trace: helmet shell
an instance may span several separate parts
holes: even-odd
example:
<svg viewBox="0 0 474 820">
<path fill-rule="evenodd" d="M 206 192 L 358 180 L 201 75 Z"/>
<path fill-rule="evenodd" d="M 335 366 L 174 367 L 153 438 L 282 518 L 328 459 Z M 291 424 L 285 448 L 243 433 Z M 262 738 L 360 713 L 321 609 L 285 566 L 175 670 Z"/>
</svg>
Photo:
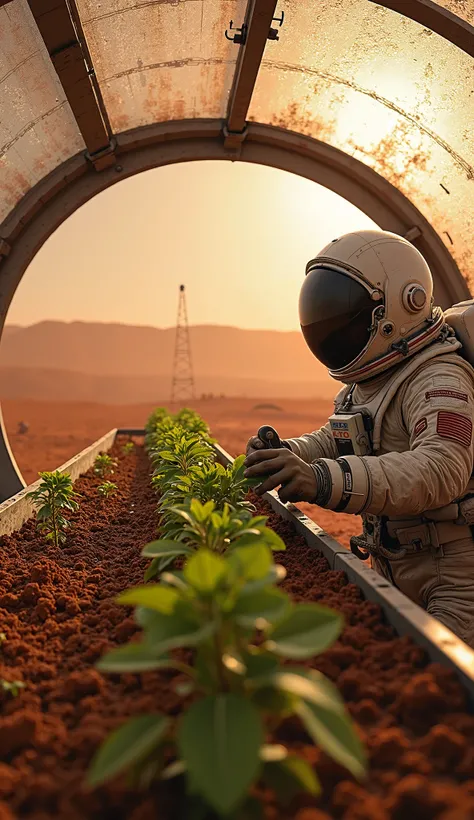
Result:
<svg viewBox="0 0 474 820">
<path fill-rule="evenodd" d="M 373 300 L 372 324 L 367 329 L 366 339 L 362 349 L 349 352 L 350 361 L 345 361 L 342 366 L 328 367 L 332 377 L 344 382 L 363 381 L 391 367 L 406 355 L 406 343 L 419 335 L 422 344 L 424 332 L 430 330 L 434 315 L 439 319 L 440 309 L 433 313 L 433 281 L 429 267 L 422 255 L 410 242 L 395 234 L 383 231 L 367 230 L 344 235 L 326 246 L 306 267 L 307 277 L 321 278 L 321 270 L 325 271 L 327 282 L 327 272 L 333 270 L 335 277 L 346 277 L 362 285 Z M 308 338 L 312 315 L 315 329 L 321 318 L 318 314 L 318 304 L 310 304 L 312 287 L 304 281 L 300 297 L 300 320 L 304 336 Z M 432 334 L 428 332 L 426 344 L 432 341 Z M 340 338 L 344 339 L 344 328 L 340 327 Z M 396 355 L 397 347 L 403 351 Z"/>
</svg>

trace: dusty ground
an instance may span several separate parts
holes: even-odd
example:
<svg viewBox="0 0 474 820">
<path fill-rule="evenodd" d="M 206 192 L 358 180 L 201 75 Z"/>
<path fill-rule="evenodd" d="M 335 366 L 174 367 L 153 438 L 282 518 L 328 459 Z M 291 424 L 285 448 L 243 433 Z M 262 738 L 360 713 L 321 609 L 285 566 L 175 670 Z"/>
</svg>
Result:
<svg viewBox="0 0 474 820">
<path fill-rule="evenodd" d="M 142 426 L 154 405 L 113 405 L 65 402 L 59 403 L 25 400 L 4 400 L 1 405 L 14 456 L 27 483 L 34 481 L 39 470 L 55 469 L 113 427 Z M 211 401 L 198 401 L 192 405 L 210 424 L 213 435 L 230 454 L 236 455 L 244 451 L 247 440 L 264 423 L 273 425 L 283 437 L 295 436 L 315 429 L 322 425 L 332 411 L 332 403 L 328 401 L 296 400 L 272 400 L 272 402 L 247 399 L 215 399 Z M 337 514 L 308 505 L 301 505 L 305 512 L 313 518 L 320 526 L 347 546 L 350 535 L 360 533 L 360 520 L 353 516 Z M 25 436 L 16 433 L 19 420 L 29 423 L 29 431 Z"/>
</svg>

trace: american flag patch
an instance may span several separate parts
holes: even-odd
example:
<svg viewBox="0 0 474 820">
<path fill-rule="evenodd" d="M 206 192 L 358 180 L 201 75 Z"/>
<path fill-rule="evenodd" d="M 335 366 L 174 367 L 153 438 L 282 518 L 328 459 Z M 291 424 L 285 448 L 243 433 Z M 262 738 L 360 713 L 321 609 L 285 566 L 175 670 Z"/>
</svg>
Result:
<svg viewBox="0 0 474 820">
<path fill-rule="evenodd" d="M 472 423 L 471 419 L 463 415 L 457 413 L 446 411 L 439 411 L 437 418 L 437 432 L 441 437 L 455 441 L 466 447 L 470 447 L 472 436 Z"/>
</svg>

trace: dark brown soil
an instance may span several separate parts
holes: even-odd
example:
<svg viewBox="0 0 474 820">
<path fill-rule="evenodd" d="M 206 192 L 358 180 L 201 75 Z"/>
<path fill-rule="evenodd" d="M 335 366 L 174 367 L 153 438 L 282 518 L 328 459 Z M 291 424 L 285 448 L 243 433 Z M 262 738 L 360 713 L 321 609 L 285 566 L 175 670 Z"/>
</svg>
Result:
<svg viewBox="0 0 474 820">
<path fill-rule="evenodd" d="M 176 714 L 180 701 L 172 687 L 172 672 L 101 677 L 93 664 L 107 648 L 126 642 L 136 631 L 130 612 L 112 601 L 120 590 L 142 581 L 146 563 L 140 556 L 141 547 L 156 536 L 156 499 L 149 486 L 149 466 L 142 449 L 125 458 L 118 447 L 119 466 L 113 478 L 120 486 L 120 494 L 102 505 L 96 498 L 97 477 L 88 474 L 75 483 L 83 499 L 66 547 L 57 550 L 38 539 L 33 522 L 27 522 L 19 533 L 1 539 L 0 588 L 0 630 L 8 636 L 0 648 L 0 678 L 25 681 L 25 688 L 17 698 L 0 694 L 0 820 L 113 820 L 178 820 L 180 814 L 172 794 L 156 787 L 144 796 L 127 789 L 122 779 L 89 795 L 82 790 L 83 776 L 92 754 L 107 732 L 130 716 L 158 710 Z M 467 711 L 464 693 L 450 672 L 428 663 L 421 650 L 383 624 L 378 607 L 363 600 L 355 586 L 347 583 L 343 573 L 330 571 L 325 560 L 272 513 L 271 521 L 290 549 L 277 557 L 289 569 L 285 586 L 296 600 L 317 600 L 343 611 L 347 624 L 340 641 L 313 664 L 338 684 L 370 750 L 371 774 L 365 787 L 357 784 L 312 745 L 296 723 L 288 721 L 279 737 L 315 764 L 325 790 L 319 803 L 303 799 L 285 812 L 277 811 L 270 794 L 264 794 L 266 820 L 323 820 L 331 817 L 346 820 L 429 820 L 469 820 L 474 817 L 474 719 Z"/>
</svg>

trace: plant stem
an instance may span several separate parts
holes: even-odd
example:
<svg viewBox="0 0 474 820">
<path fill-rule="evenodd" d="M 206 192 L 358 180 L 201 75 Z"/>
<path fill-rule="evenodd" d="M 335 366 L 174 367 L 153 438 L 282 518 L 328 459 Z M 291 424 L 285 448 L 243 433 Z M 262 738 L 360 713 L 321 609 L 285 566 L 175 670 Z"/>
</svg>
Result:
<svg viewBox="0 0 474 820">
<path fill-rule="evenodd" d="M 55 495 L 54 490 L 52 490 L 51 502 L 52 518 L 53 531 L 54 541 L 56 548 L 58 547 L 58 533 L 56 516 Z"/>
<path fill-rule="evenodd" d="M 216 664 L 218 683 L 220 692 L 226 692 L 228 688 L 222 658 L 223 651 L 222 648 L 220 628 L 221 624 L 219 619 L 219 624 L 214 636 L 214 645 L 216 656 Z M 214 604 L 211 604 L 211 618 L 219 618 L 219 614 L 215 609 Z"/>
<path fill-rule="evenodd" d="M 183 662 L 173 660 L 170 664 L 170 668 L 172 668 L 185 674 L 194 679 L 196 679 L 196 673 L 192 667 L 187 664 Z"/>
</svg>

